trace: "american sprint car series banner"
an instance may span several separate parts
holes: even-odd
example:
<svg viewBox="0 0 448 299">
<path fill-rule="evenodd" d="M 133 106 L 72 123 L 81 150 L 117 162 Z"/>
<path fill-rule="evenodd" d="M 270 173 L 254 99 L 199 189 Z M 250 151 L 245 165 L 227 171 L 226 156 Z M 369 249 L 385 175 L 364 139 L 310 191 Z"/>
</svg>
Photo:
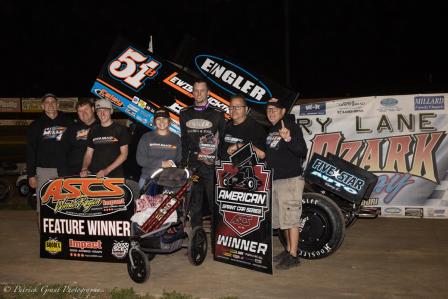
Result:
<svg viewBox="0 0 448 299">
<path fill-rule="evenodd" d="M 382 96 L 354 98 L 299 105 L 295 106 L 292 111 L 302 128 L 309 150 L 308 161 L 314 152 L 320 154 L 332 153 L 378 176 L 378 180 L 369 199 L 363 202 L 364 206 L 380 208 L 382 216 L 400 216 L 434 218 L 448 218 L 448 140 L 446 136 L 448 125 L 447 94 L 418 94 L 416 95 Z"/>
<path fill-rule="evenodd" d="M 216 188 L 214 215 L 216 241 L 211 243 L 215 248 L 214 260 L 266 273 L 272 274 L 272 235 L 271 212 L 271 171 L 266 169 L 264 163 L 259 163 L 250 143 L 249 143 L 231 156 L 229 161 L 221 161 L 220 166 L 216 168 L 217 183 Z"/>
<path fill-rule="evenodd" d="M 75 177 L 63 178 L 48 181 L 41 189 L 41 208 L 40 228 L 41 232 L 40 245 L 40 257 L 47 258 L 109 262 L 125 262 L 129 247 L 130 225 L 130 218 L 134 209 L 132 192 L 123 178 L 98 178 L 91 176 L 86 178 Z"/>
<path fill-rule="evenodd" d="M 187 71 L 164 59 L 132 44 L 122 38 L 118 38 L 112 48 L 90 92 L 98 97 L 110 100 L 118 110 L 148 127 L 153 129 L 153 113 L 158 107 L 163 106 L 169 109 L 172 122 L 170 130 L 180 135 L 179 118 L 180 110 L 185 107 L 193 105 L 194 101 L 192 94 L 194 81 L 198 78 L 207 79 L 209 83 L 210 92 L 208 100 L 210 104 L 223 110 L 229 119 L 228 111 L 229 98 L 236 93 L 241 93 L 245 95 L 251 108 L 258 111 L 264 116 L 264 108 L 270 97 L 275 96 L 284 102 L 285 107 L 291 107 L 298 95 L 269 81 L 263 81 L 247 70 L 227 60 L 215 56 L 205 55 L 200 55 L 195 58 L 197 72 Z"/>
</svg>

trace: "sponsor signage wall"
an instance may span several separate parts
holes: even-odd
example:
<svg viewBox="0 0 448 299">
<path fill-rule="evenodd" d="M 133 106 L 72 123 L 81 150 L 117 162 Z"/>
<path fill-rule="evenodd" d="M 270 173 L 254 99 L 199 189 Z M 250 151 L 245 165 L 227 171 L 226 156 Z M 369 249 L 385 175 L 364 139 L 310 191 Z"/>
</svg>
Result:
<svg viewBox="0 0 448 299">
<path fill-rule="evenodd" d="M 21 110 L 21 103 L 19 98 L 0 98 L 0 112 L 20 112 Z"/>
<path fill-rule="evenodd" d="M 126 262 L 126 257 L 129 247 L 130 225 L 130 218 L 133 212 L 133 199 L 131 190 L 125 184 L 123 178 L 108 178 L 100 179 L 93 176 L 85 178 L 74 177 L 52 180 L 48 181 L 41 189 L 41 212 L 40 227 L 41 231 L 40 246 L 40 256 L 46 258 L 114 262 Z"/>
<path fill-rule="evenodd" d="M 377 207 L 381 209 L 381 216 L 393 216 L 444 218 L 448 217 L 448 141 L 446 137 L 448 126 L 447 94 L 418 94 L 414 95 L 384 96 L 343 99 L 295 106 L 292 111 L 302 128 L 309 150 L 308 161 L 314 153 L 324 155 L 332 153 L 378 176 L 378 180 L 369 199 L 364 202 L 365 206 Z"/>
<path fill-rule="evenodd" d="M 216 239 L 212 246 L 216 246 L 214 260 L 266 273 L 272 274 L 272 247 L 271 204 L 271 172 L 265 168 L 264 163 L 258 163 L 250 143 L 230 157 L 230 161 L 221 161 L 220 165 L 216 170 L 217 179 L 214 214 Z"/>
<path fill-rule="evenodd" d="M 229 119 L 228 112 L 229 98 L 236 93 L 244 93 L 251 108 L 265 114 L 264 109 L 267 100 L 273 96 L 277 97 L 282 100 L 287 107 L 292 107 L 297 94 L 273 83 L 264 80 L 238 65 L 234 63 L 216 56 L 202 54 L 195 56 L 193 65 L 197 66 L 187 72 L 165 59 L 136 46 L 119 37 L 116 41 L 91 90 L 96 96 L 110 100 L 117 109 L 146 126 L 153 129 L 153 114 L 158 107 L 163 106 L 170 110 L 172 122 L 170 129 L 180 135 L 179 120 L 180 109 L 193 105 L 194 101 L 192 94 L 194 81 L 198 78 L 208 79 L 210 91 L 208 100 L 210 104 L 223 110 Z"/>
</svg>

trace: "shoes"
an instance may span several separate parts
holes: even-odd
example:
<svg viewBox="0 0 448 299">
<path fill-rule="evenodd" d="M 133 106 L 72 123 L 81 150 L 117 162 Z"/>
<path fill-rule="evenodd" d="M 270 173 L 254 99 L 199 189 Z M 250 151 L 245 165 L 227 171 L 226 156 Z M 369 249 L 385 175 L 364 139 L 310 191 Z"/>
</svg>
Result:
<svg viewBox="0 0 448 299">
<path fill-rule="evenodd" d="M 289 252 L 285 250 L 284 249 L 281 253 L 273 257 L 273 262 L 277 263 L 278 262 L 282 261 L 288 254 L 289 256 Z"/>
<path fill-rule="evenodd" d="M 275 268 L 278 270 L 287 270 L 293 267 L 296 267 L 300 265 L 300 260 L 298 256 L 296 257 L 295 257 L 288 253 L 288 254 L 285 258 L 281 260 L 279 264 L 277 264 Z"/>
</svg>

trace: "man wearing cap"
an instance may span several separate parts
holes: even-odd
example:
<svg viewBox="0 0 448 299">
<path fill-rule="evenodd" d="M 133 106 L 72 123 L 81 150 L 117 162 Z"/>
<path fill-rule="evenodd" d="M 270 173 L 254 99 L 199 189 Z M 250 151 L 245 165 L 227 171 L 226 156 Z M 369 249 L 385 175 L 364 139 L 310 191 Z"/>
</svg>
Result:
<svg viewBox="0 0 448 299">
<path fill-rule="evenodd" d="M 181 160 L 181 142 L 180 137 L 169 130 L 170 118 L 168 111 L 163 108 L 159 108 L 154 114 L 154 119 L 153 119 L 156 130 L 145 133 L 141 138 L 138 144 L 136 156 L 137 163 L 142 167 L 142 172 L 139 183 L 140 188 L 142 188 L 147 178 L 156 170 L 160 168 L 166 168 L 176 166 Z"/>
<path fill-rule="evenodd" d="M 281 229 L 280 233 L 284 233 L 287 241 L 287 245 L 284 251 L 274 257 L 274 262 L 279 262 L 275 267 L 280 270 L 286 270 L 299 265 L 300 261 L 298 255 L 299 228 L 302 204 L 302 194 L 304 185 L 304 181 L 301 176 L 303 172 L 302 164 L 307 154 L 307 149 L 301 129 L 295 122 L 295 118 L 285 117 L 286 110 L 278 99 L 272 98 L 267 105 L 267 118 L 272 125 L 266 140 L 266 160 L 267 164 L 273 171 L 272 196 L 272 225 L 274 229 Z"/>
<path fill-rule="evenodd" d="M 124 177 L 122 165 L 127 158 L 128 152 L 128 145 L 130 141 L 129 133 L 125 127 L 112 121 L 111 116 L 113 112 L 111 101 L 104 99 L 96 100 L 95 108 L 100 124 L 92 128 L 89 133 L 86 153 L 84 156 L 82 168 L 80 174 L 81 178 L 86 176 L 90 173 L 96 174 L 97 178 L 108 177 Z"/>
<path fill-rule="evenodd" d="M 200 180 L 192 186 L 192 192 L 190 205 L 191 227 L 202 226 L 202 220 L 203 194 L 205 190 L 209 207 L 212 210 L 214 206 L 214 194 L 215 162 L 219 153 L 218 148 L 219 141 L 222 140 L 225 127 L 224 113 L 218 109 L 210 105 L 208 101 L 209 90 L 206 81 L 196 81 L 193 85 L 193 89 L 194 105 L 181 110 L 180 117 L 181 136 L 182 146 L 182 165 L 187 165 L 196 169 Z M 212 243 L 214 242 L 214 236 L 212 232 Z M 213 224 L 213 211 L 211 211 L 212 219 Z"/>
<path fill-rule="evenodd" d="M 41 101 L 41 106 L 44 112 L 41 117 L 31 123 L 27 135 L 27 172 L 30 187 L 35 188 L 37 196 L 37 210 L 38 216 L 40 211 L 40 198 L 39 191 L 43 184 L 48 180 L 58 177 L 58 171 L 62 168 L 65 161 L 65 155 L 62 144 L 61 139 L 67 128 L 73 121 L 57 109 L 59 108 L 58 99 L 52 94 L 45 94 Z"/>
<path fill-rule="evenodd" d="M 69 127 L 63 136 L 62 141 L 64 145 L 66 154 L 66 160 L 65 165 L 60 176 L 78 175 L 82 168 L 83 158 L 87 148 L 87 139 L 89 131 L 94 126 L 99 124 L 95 117 L 94 103 L 93 99 L 87 98 L 80 98 L 75 106 L 77 113 L 79 119 Z"/>
</svg>

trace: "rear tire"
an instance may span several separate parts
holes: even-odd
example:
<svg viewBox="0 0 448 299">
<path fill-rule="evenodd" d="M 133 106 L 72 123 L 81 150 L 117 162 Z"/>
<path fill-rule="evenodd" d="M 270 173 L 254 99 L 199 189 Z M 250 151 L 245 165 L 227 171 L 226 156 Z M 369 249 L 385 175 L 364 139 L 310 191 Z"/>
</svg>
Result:
<svg viewBox="0 0 448 299">
<path fill-rule="evenodd" d="M 18 184 L 18 189 L 19 195 L 24 197 L 28 195 L 29 194 L 31 189 L 26 180 L 22 181 Z"/>
<path fill-rule="evenodd" d="M 304 193 L 302 201 L 302 210 L 299 245 L 298 255 L 305 259 L 318 259 L 326 257 L 334 253 L 339 248 L 343 241 L 345 234 L 345 220 L 340 209 L 332 200 L 327 197 L 317 193 Z M 279 232 L 279 238 L 284 247 L 286 242 L 283 232 Z"/>
<path fill-rule="evenodd" d="M 207 248 L 208 246 L 206 233 L 202 227 L 197 227 L 193 229 L 193 230 L 189 239 L 188 252 L 187 252 L 190 263 L 195 266 L 198 266 L 202 264 L 207 254 Z"/>
<path fill-rule="evenodd" d="M 142 283 L 146 281 L 149 277 L 150 273 L 150 267 L 148 259 L 144 252 L 139 249 L 133 249 L 128 256 L 128 260 L 127 265 L 128 273 L 130 277 L 134 282 L 138 283 Z M 134 264 L 134 268 L 129 260 L 132 258 Z"/>
</svg>

